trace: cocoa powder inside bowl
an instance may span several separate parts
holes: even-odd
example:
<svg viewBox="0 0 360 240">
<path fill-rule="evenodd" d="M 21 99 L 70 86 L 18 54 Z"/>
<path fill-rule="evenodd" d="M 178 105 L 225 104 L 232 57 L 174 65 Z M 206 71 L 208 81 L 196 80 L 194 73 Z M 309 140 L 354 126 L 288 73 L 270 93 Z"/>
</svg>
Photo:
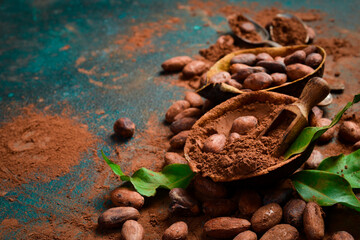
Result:
<svg viewBox="0 0 360 240">
<path fill-rule="evenodd" d="M 247 20 L 247 18 L 242 15 L 233 15 L 229 17 L 228 22 L 232 30 L 236 35 L 241 37 L 251 42 L 261 42 L 262 40 L 261 36 L 256 32 L 256 27 L 252 23 Z"/>
<path fill-rule="evenodd" d="M 268 168 L 277 164 L 283 160 L 282 156 L 279 158 L 271 157 L 272 153 L 281 140 L 281 137 L 286 129 L 284 128 L 279 128 L 271 132 L 268 135 L 257 138 L 258 134 L 268 125 L 285 104 L 290 104 L 289 99 L 284 102 L 276 102 L 268 101 L 264 99 L 257 101 L 253 98 L 253 102 L 249 101 L 244 105 L 226 112 L 218 115 L 221 117 L 215 119 L 211 118 L 203 121 L 199 120 L 200 123 L 192 130 L 187 143 L 189 147 L 188 156 L 191 160 L 191 164 L 204 176 L 208 176 L 217 181 L 227 181 L 236 177 L 240 179 L 250 175 L 254 175 Z M 258 120 L 258 125 L 246 135 L 242 135 L 234 141 L 230 143 L 229 136 L 233 121 L 240 116 L 255 116 Z M 223 150 L 218 153 L 210 152 L 204 152 L 202 149 L 204 141 L 210 136 L 217 133 L 227 135 L 227 141 Z M 217 109 L 214 109 L 205 116 L 211 114 Z M 227 104 L 229 101 L 222 104 Z"/>
</svg>

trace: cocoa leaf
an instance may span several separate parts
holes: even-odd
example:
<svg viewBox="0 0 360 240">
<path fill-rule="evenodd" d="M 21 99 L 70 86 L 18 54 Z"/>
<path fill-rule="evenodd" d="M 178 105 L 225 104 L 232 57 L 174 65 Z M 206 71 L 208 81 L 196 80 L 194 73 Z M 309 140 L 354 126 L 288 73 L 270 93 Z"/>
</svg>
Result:
<svg viewBox="0 0 360 240">
<path fill-rule="evenodd" d="M 136 190 L 142 195 L 150 197 L 156 195 L 156 189 L 159 188 L 173 189 L 174 188 L 186 188 L 192 179 L 195 175 L 187 164 L 173 164 L 165 166 L 161 172 L 155 172 L 145 168 L 141 168 L 135 172 L 132 176 L 128 176 L 124 174 L 119 165 L 116 164 L 112 161 L 106 157 L 106 156 L 101 149 L 102 156 L 107 164 L 108 164 L 116 175 L 120 176 L 121 180 L 126 181 L 130 181 Z"/>
<path fill-rule="evenodd" d="M 352 188 L 360 188 L 360 149 L 352 153 L 348 155 L 339 154 L 341 155 L 329 157 L 323 160 L 317 169 L 323 171 L 334 173 L 340 176 L 345 178 L 350 184 Z"/>
<path fill-rule="evenodd" d="M 340 119 L 347 109 L 348 109 L 354 104 L 360 101 L 360 94 L 356 94 L 358 95 L 355 95 L 352 102 L 347 103 L 347 105 L 335 116 L 333 120 L 329 126 L 319 127 L 308 127 L 302 130 L 300 134 L 287 150 L 284 155 L 284 160 L 286 160 L 293 156 L 293 155 L 298 154 L 304 152 L 307 147 L 312 143 L 315 141 L 324 133 L 330 128 L 337 124 Z"/>
<path fill-rule="evenodd" d="M 330 206 L 339 203 L 360 212 L 360 201 L 356 197 L 352 190 L 351 186 L 347 180 L 343 178 L 336 174 L 323 171 L 315 170 L 304 170 L 299 172 L 298 172 L 291 176 L 292 183 L 297 191 L 305 201 L 311 201 L 315 202 L 321 206 Z"/>
</svg>

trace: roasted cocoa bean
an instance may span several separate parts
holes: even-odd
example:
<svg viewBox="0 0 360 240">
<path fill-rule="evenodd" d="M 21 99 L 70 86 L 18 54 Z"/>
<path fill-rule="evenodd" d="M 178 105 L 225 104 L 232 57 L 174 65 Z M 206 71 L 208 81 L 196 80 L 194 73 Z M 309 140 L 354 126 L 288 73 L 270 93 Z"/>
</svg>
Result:
<svg viewBox="0 0 360 240">
<path fill-rule="evenodd" d="M 298 50 L 293 53 L 285 57 L 284 60 L 285 65 L 289 65 L 297 63 L 301 63 L 301 64 L 305 63 L 306 55 L 306 53 L 302 50 Z"/>
<path fill-rule="evenodd" d="M 197 75 L 201 75 L 202 73 L 206 71 L 207 67 L 207 65 L 202 61 L 194 60 L 196 61 L 192 61 L 185 66 L 182 71 L 183 75 L 185 78 L 189 78 L 193 77 Z"/>
<path fill-rule="evenodd" d="M 233 240 L 257 240 L 257 236 L 256 233 L 253 232 L 249 230 L 242 232 L 237 235 Z"/>
<path fill-rule="evenodd" d="M 163 235 L 162 240 L 185 240 L 187 239 L 188 231 L 188 227 L 186 223 L 181 221 L 173 224 L 168 228 L 165 231 Z"/>
<path fill-rule="evenodd" d="M 257 233 L 262 233 L 266 231 L 276 225 L 279 224 L 282 218 L 282 210 L 280 205 L 276 203 L 270 203 L 270 204 L 260 207 L 253 215 L 251 219 L 251 223 L 253 230 Z"/>
<path fill-rule="evenodd" d="M 339 131 L 339 135 L 340 139 L 346 142 L 353 143 L 357 143 L 355 142 L 360 141 L 360 127 L 355 123 L 351 121 L 344 121 L 340 126 Z"/>
<path fill-rule="evenodd" d="M 285 64 L 284 64 L 279 61 L 260 61 L 255 65 L 263 67 L 269 71 L 269 72 L 273 73 L 277 72 L 281 73 L 285 73 L 286 71 L 286 69 Z"/>
<path fill-rule="evenodd" d="M 170 139 L 170 146 L 175 149 L 180 149 L 184 147 L 186 140 L 190 132 L 189 130 L 185 130 L 187 131 L 182 131 L 177 134 Z"/>
<path fill-rule="evenodd" d="M 323 160 L 324 158 L 322 154 L 317 150 L 313 150 L 309 158 L 305 163 L 305 167 L 308 169 L 316 169 L 320 164 Z"/>
<path fill-rule="evenodd" d="M 187 109 L 186 109 L 175 116 L 174 121 L 176 121 L 183 118 L 188 117 L 198 118 L 199 117 L 203 114 L 202 113 L 201 109 L 197 108 L 189 108 Z"/>
<path fill-rule="evenodd" d="M 115 189 L 110 193 L 111 200 L 114 205 L 119 206 L 126 206 L 133 207 L 137 209 L 140 209 L 144 204 L 144 197 L 142 196 L 137 192 L 124 187 L 120 187 Z"/>
<path fill-rule="evenodd" d="M 313 45 L 311 45 L 307 47 L 302 50 L 307 54 L 305 55 L 308 55 L 312 53 L 317 53 L 317 47 Z"/>
<path fill-rule="evenodd" d="M 119 118 L 114 124 L 113 129 L 116 135 L 120 137 L 129 138 L 133 136 L 135 131 L 135 125 L 129 118 L 123 117 L 124 118 Z"/>
<path fill-rule="evenodd" d="M 229 217 L 217 217 L 219 218 L 215 218 L 208 221 L 204 224 L 204 231 L 207 236 L 215 238 L 222 238 L 220 239 L 228 238 L 232 238 L 239 234 L 240 233 L 249 229 L 251 225 L 250 222 L 245 219 Z"/>
<path fill-rule="evenodd" d="M 179 101 L 174 102 L 169 108 L 166 113 L 165 118 L 165 120 L 169 123 L 175 122 L 174 121 L 175 116 L 184 110 L 190 107 L 190 103 L 187 101 L 183 100 L 179 100 Z"/>
<path fill-rule="evenodd" d="M 252 116 L 242 116 L 235 119 L 232 125 L 230 132 L 235 132 L 241 135 L 247 134 L 248 133 L 252 130 L 257 127 L 258 123 L 258 121 L 256 117 Z"/>
<path fill-rule="evenodd" d="M 306 57 L 305 64 L 315 69 L 320 65 L 323 59 L 321 55 L 317 53 L 312 53 L 310 54 Z"/>
<path fill-rule="evenodd" d="M 272 78 L 269 74 L 262 72 L 258 72 L 260 73 L 254 73 L 250 75 L 245 79 L 243 84 L 244 88 L 247 88 L 255 91 L 264 89 L 270 87 L 272 83 Z"/>
<path fill-rule="evenodd" d="M 314 72 L 314 69 L 306 65 L 298 63 L 294 64 L 292 64 L 287 66 L 286 68 L 286 72 L 290 80 L 296 80 L 306 76 Z"/>
<path fill-rule="evenodd" d="M 335 232 L 331 237 L 330 240 L 354 240 L 354 237 L 352 235 L 345 231 L 337 231 L 339 232 Z"/>
<path fill-rule="evenodd" d="M 239 82 L 243 82 L 247 77 L 254 73 L 266 72 L 265 68 L 261 67 L 247 67 L 249 68 L 245 68 L 239 69 L 239 71 L 233 74 L 231 77 Z"/>
<path fill-rule="evenodd" d="M 202 204 L 202 209 L 204 213 L 204 214 L 208 215 L 212 217 L 227 216 L 231 215 L 235 210 L 236 209 L 236 205 L 234 201 L 229 199 L 218 199 L 214 200 L 210 200 L 206 201 Z"/>
<path fill-rule="evenodd" d="M 169 211 L 173 214 L 184 216 L 193 216 L 199 214 L 200 210 L 198 204 L 198 202 L 191 196 L 189 194 L 185 189 L 179 188 L 174 188 L 169 192 L 169 196 L 171 201 L 169 209 Z"/>
<path fill-rule="evenodd" d="M 220 72 L 214 75 L 209 79 L 209 83 L 223 83 L 232 78 L 231 77 L 231 76 L 229 72 L 221 71 L 223 72 Z"/>
<path fill-rule="evenodd" d="M 230 79 L 225 82 L 225 83 L 238 89 L 242 89 L 243 88 L 242 84 L 237 81 L 234 79 Z"/>
<path fill-rule="evenodd" d="M 232 64 L 229 69 L 229 72 L 232 74 L 234 74 L 240 71 L 242 69 L 251 67 L 249 65 L 241 64 L 242 63 L 238 63 L 236 64 Z"/>
<path fill-rule="evenodd" d="M 170 130 L 175 134 L 177 134 L 183 131 L 190 130 L 193 125 L 194 125 L 197 120 L 196 118 L 190 118 L 186 117 L 184 118 L 183 118 L 173 122 L 172 123 L 170 126 Z"/>
<path fill-rule="evenodd" d="M 267 53 L 260 53 L 256 56 L 256 60 L 257 62 L 262 61 L 274 61 L 273 57 Z"/>
<path fill-rule="evenodd" d="M 192 61 L 192 60 L 190 57 L 186 56 L 178 56 L 169 59 L 162 63 L 161 67 L 165 70 L 163 71 L 181 71 L 184 67 L 186 65 Z"/>
<path fill-rule="evenodd" d="M 306 206 L 303 215 L 303 220 L 304 230 L 306 237 L 310 240 L 318 240 L 323 239 L 325 230 L 323 215 L 324 214 L 320 206 L 317 204 L 313 202 L 309 202 Z"/>
<path fill-rule="evenodd" d="M 285 65 L 284 61 L 284 57 L 278 56 L 277 55 L 274 59 L 275 61 L 280 63 L 284 65 Z"/>
<path fill-rule="evenodd" d="M 284 207 L 283 212 L 284 218 L 284 222 L 293 226 L 297 228 L 298 229 L 302 229 L 303 223 L 303 214 L 306 204 L 306 202 L 300 199 L 291 199 Z"/>
<path fill-rule="evenodd" d="M 164 158 L 165 162 L 166 165 L 175 164 L 188 164 L 188 163 L 184 157 L 177 153 L 173 152 L 168 152 L 166 153 Z"/>
<path fill-rule="evenodd" d="M 287 75 L 283 73 L 274 73 L 270 75 L 272 79 L 272 85 L 275 86 L 279 86 L 283 84 L 287 81 Z"/>
<path fill-rule="evenodd" d="M 186 92 L 185 95 L 184 100 L 188 101 L 190 103 L 191 107 L 197 108 L 201 108 L 203 106 L 204 102 L 204 101 L 200 95 L 194 92 Z"/>
<path fill-rule="evenodd" d="M 276 203 L 282 206 L 291 198 L 293 191 L 293 189 L 291 188 L 274 188 L 276 189 L 272 189 L 266 192 L 263 198 L 263 204 L 265 205 L 271 203 Z"/>
<path fill-rule="evenodd" d="M 280 224 L 278 225 L 277 225 L 268 230 L 260 239 L 261 240 L 296 240 L 299 238 L 299 234 L 298 230 L 294 227 L 288 224 Z"/>
<path fill-rule="evenodd" d="M 226 142 L 226 136 L 223 134 L 213 134 L 205 140 L 202 150 L 205 152 L 209 152 L 218 153 L 222 151 L 225 146 Z"/>
<path fill-rule="evenodd" d="M 121 233 L 123 240 L 142 240 L 144 237 L 144 229 L 141 224 L 140 225 L 137 221 L 131 220 L 129 220 L 125 222 L 122 227 Z"/>
<path fill-rule="evenodd" d="M 227 191 L 226 189 L 222 183 L 216 183 L 211 180 L 212 179 L 201 177 L 203 176 L 197 175 L 196 176 L 194 180 L 194 186 L 196 193 L 206 198 L 212 199 L 213 198 L 220 199 L 218 198 L 223 198 L 227 195 Z"/>
<path fill-rule="evenodd" d="M 123 223 L 128 220 L 137 220 L 140 216 L 140 214 L 137 209 L 136 209 L 132 207 L 114 207 L 116 208 L 111 208 L 107 210 L 100 215 L 98 219 L 98 224 L 100 227 L 109 228 L 118 227 L 122 226 Z"/>
<path fill-rule="evenodd" d="M 243 53 L 245 54 L 240 54 L 235 56 L 231 59 L 230 64 L 234 64 L 239 63 L 243 64 L 250 65 L 250 66 L 255 64 L 256 60 L 256 56 L 254 54 L 250 53 Z"/>
<path fill-rule="evenodd" d="M 335 127 L 333 127 L 329 129 L 319 137 L 318 141 L 322 143 L 325 143 L 331 141 L 335 134 Z M 332 121 L 330 119 L 324 118 L 320 118 L 317 122 L 316 126 L 319 127 L 329 126 L 330 125 Z"/>
<path fill-rule="evenodd" d="M 230 134 L 228 140 L 228 141 L 230 144 L 234 142 L 241 137 L 240 134 L 239 134 L 235 132 L 234 132 Z"/>
<path fill-rule="evenodd" d="M 262 201 L 260 196 L 256 191 L 248 189 L 244 190 L 243 190 L 239 193 L 238 208 L 241 215 L 242 216 L 247 217 L 251 217 L 255 211 L 256 212 L 262 205 Z"/>
</svg>

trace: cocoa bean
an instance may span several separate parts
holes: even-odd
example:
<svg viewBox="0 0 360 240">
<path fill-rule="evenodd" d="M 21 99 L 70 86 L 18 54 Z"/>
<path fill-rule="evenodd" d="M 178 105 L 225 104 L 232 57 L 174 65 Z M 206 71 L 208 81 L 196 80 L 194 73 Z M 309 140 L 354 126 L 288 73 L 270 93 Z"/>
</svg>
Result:
<svg viewBox="0 0 360 240">
<path fill-rule="evenodd" d="M 214 217 L 224 216 L 228 216 L 232 214 L 236 208 L 236 206 L 235 202 L 229 199 L 218 199 L 214 200 L 209 200 L 204 202 L 202 206 L 202 207 L 204 214 Z"/>
<path fill-rule="evenodd" d="M 323 160 L 324 158 L 322 154 L 317 150 L 313 150 L 309 158 L 305 163 L 305 167 L 308 169 L 316 169 L 320 164 Z"/>
<path fill-rule="evenodd" d="M 230 134 L 228 140 L 229 144 L 233 143 L 234 142 L 241 137 L 240 134 L 239 134 L 235 132 L 234 132 Z"/>
<path fill-rule="evenodd" d="M 187 101 L 183 100 L 179 100 L 179 101 L 174 102 L 169 108 L 166 113 L 165 118 L 165 120 L 169 123 L 175 122 L 174 121 L 175 116 L 184 110 L 190 107 L 190 103 Z"/>
<path fill-rule="evenodd" d="M 251 225 L 250 222 L 245 219 L 229 217 L 217 217 L 219 218 L 215 218 L 208 221 L 204 224 L 204 231 L 207 236 L 215 238 L 222 238 L 220 239 L 228 238 L 232 238 L 239 234 L 240 233 L 249 229 Z"/>
<path fill-rule="evenodd" d="M 339 232 L 335 232 L 331 237 L 330 240 L 354 240 L 354 237 L 352 235 L 345 231 L 337 231 Z"/>
<path fill-rule="evenodd" d="M 181 132 L 181 131 L 190 130 L 193 125 L 194 125 L 197 120 L 196 118 L 190 118 L 187 117 L 183 118 L 173 122 L 172 123 L 170 126 L 170 130 L 175 134 L 177 134 Z"/>
<path fill-rule="evenodd" d="M 163 71 L 181 71 L 184 67 L 186 65 L 192 61 L 193 60 L 189 57 L 187 56 L 178 56 L 169 59 L 162 63 L 161 67 L 165 70 Z"/>
<path fill-rule="evenodd" d="M 234 42 L 234 38 L 230 35 L 223 35 L 221 36 L 217 39 L 216 43 L 222 46 L 233 46 Z"/>
<path fill-rule="evenodd" d="M 315 127 L 317 123 L 317 121 L 321 119 L 323 116 L 323 109 L 322 111 L 319 107 L 315 106 L 314 106 L 311 111 L 309 115 L 309 120 L 310 126 Z"/>
<path fill-rule="evenodd" d="M 254 65 L 256 61 L 256 56 L 254 54 L 250 53 L 243 53 L 245 54 L 240 54 L 235 56 L 231 59 L 230 64 L 234 64 L 239 63 L 249 65 Z"/>
<path fill-rule="evenodd" d="M 277 86 L 279 86 L 283 84 L 287 81 L 287 75 L 283 73 L 274 73 L 270 75 L 272 78 L 272 85 Z"/>
<path fill-rule="evenodd" d="M 184 147 L 186 140 L 190 132 L 189 130 L 185 130 L 187 131 L 182 131 L 177 134 L 170 139 L 170 146 L 175 149 L 180 149 Z"/>
<path fill-rule="evenodd" d="M 275 61 L 280 63 L 284 65 L 285 65 L 284 61 L 284 57 L 278 56 L 277 55 L 274 59 Z"/>
<path fill-rule="evenodd" d="M 292 199 L 285 205 L 283 210 L 284 218 L 284 222 L 293 226 L 297 228 L 297 229 L 301 229 L 303 225 L 303 214 L 306 204 L 306 202 L 300 199 Z"/>
<path fill-rule="evenodd" d="M 311 45 L 307 47 L 302 50 L 306 53 L 306 55 L 312 54 L 310 53 L 316 53 L 317 51 L 317 47 L 313 45 Z"/>
<path fill-rule="evenodd" d="M 301 63 L 301 64 L 305 63 L 306 53 L 302 50 L 298 50 L 293 53 L 285 57 L 284 60 L 285 65 L 289 65 L 297 63 Z"/>
<path fill-rule="evenodd" d="M 232 78 L 231 77 L 231 76 L 229 72 L 221 71 L 223 72 L 220 72 L 214 75 L 209 79 L 209 83 L 223 83 Z"/>
<path fill-rule="evenodd" d="M 306 57 L 305 64 L 315 69 L 320 65 L 323 59 L 321 55 L 317 53 L 312 53 L 310 54 Z"/>
<path fill-rule="evenodd" d="M 335 134 L 335 127 L 333 127 L 329 129 L 318 138 L 319 142 L 324 143 L 331 141 Z M 316 126 L 318 127 L 322 127 L 330 125 L 332 121 L 330 119 L 324 118 L 322 118 L 318 120 Z"/>
<path fill-rule="evenodd" d="M 132 207 L 114 207 L 116 208 L 111 208 L 107 210 L 100 215 L 98 219 L 98 224 L 100 227 L 109 228 L 118 227 L 122 226 L 123 223 L 128 220 L 137 220 L 140 216 L 140 214 L 137 209 L 136 209 Z"/>
<path fill-rule="evenodd" d="M 229 69 L 229 72 L 232 74 L 234 74 L 238 72 L 242 69 L 247 68 L 251 67 L 250 66 L 245 64 L 238 63 L 236 64 L 232 64 Z"/>
<path fill-rule="evenodd" d="M 128 138 L 132 137 L 135 131 L 135 125 L 129 118 L 123 117 L 124 118 L 119 118 L 114 124 L 113 129 L 116 135 L 120 137 Z"/>
<path fill-rule="evenodd" d="M 260 53 L 256 56 L 256 60 L 257 62 L 262 61 L 274 61 L 273 57 L 267 53 Z"/>
<path fill-rule="evenodd" d="M 200 195 L 210 199 L 215 198 L 217 199 L 225 197 L 227 193 L 226 189 L 222 183 L 216 183 L 211 180 L 212 179 L 201 177 L 203 176 L 197 175 L 196 176 L 194 180 L 194 186 L 196 193 Z"/>
<path fill-rule="evenodd" d="M 261 67 L 247 67 L 249 68 L 245 68 L 239 69 L 239 71 L 233 74 L 231 77 L 239 82 L 242 82 L 248 77 L 252 74 L 254 73 L 258 73 L 262 72 L 264 73 L 266 72 L 265 68 Z"/>
<path fill-rule="evenodd" d="M 313 202 L 309 202 L 306 206 L 303 215 L 303 220 L 304 230 L 306 237 L 310 240 L 314 240 L 323 239 L 325 230 L 323 215 L 324 214 L 320 206 L 317 204 Z"/>
<path fill-rule="evenodd" d="M 251 219 L 251 222 L 253 230 L 257 233 L 262 233 L 266 231 L 276 225 L 279 224 L 282 218 L 282 210 L 280 205 L 276 203 L 270 203 L 270 204 L 260 207 L 253 215 Z"/>
<path fill-rule="evenodd" d="M 169 209 L 170 213 L 183 216 L 194 216 L 198 214 L 199 214 L 200 210 L 198 204 L 198 202 L 191 196 L 189 194 L 185 189 L 179 188 L 174 188 L 169 192 L 169 196 L 171 201 Z"/>
<path fill-rule="evenodd" d="M 262 72 L 258 72 L 260 73 L 254 73 L 250 75 L 245 79 L 243 84 L 244 88 L 247 88 L 255 91 L 264 89 L 270 87 L 272 83 L 272 78 L 269 74 Z"/>
<path fill-rule="evenodd" d="M 191 107 L 197 108 L 201 108 L 203 106 L 204 102 L 204 101 L 200 95 L 194 92 L 186 92 L 185 95 L 184 100 L 188 101 L 190 103 Z"/>
<path fill-rule="evenodd" d="M 249 230 L 242 232 L 237 235 L 233 240 L 257 240 L 257 236 L 256 233 L 253 232 Z"/>
<path fill-rule="evenodd" d="M 234 79 L 230 79 L 225 82 L 225 83 L 229 85 L 238 89 L 242 89 L 243 88 L 242 84 L 237 81 Z"/>
<path fill-rule="evenodd" d="M 165 155 L 164 160 L 165 158 L 165 163 L 166 165 L 175 164 L 188 164 L 188 163 L 185 158 L 180 155 L 180 154 L 173 152 L 167 152 Z"/>
<path fill-rule="evenodd" d="M 360 141 L 360 127 L 355 123 L 351 121 L 344 121 L 340 126 L 339 131 L 339 135 L 340 139 L 346 142 L 353 143 Z"/>
<path fill-rule="evenodd" d="M 226 142 L 226 136 L 223 134 L 213 134 L 205 140 L 202 150 L 205 152 L 209 152 L 218 153 L 222 151 L 225 146 Z"/>
<path fill-rule="evenodd" d="M 140 225 L 137 221 L 131 220 L 129 220 L 125 222 L 122 227 L 121 234 L 124 240 L 142 240 L 144 237 L 144 229 L 141 224 Z"/>
<path fill-rule="evenodd" d="M 242 216 L 247 217 L 251 217 L 262 205 L 262 201 L 260 196 L 256 191 L 248 189 L 244 190 L 242 190 L 239 195 L 238 206 L 239 211 Z"/>
<path fill-rule="evenodd" d="M 277 72 L 281 73 L 285 73 L 286 71 L 286 69 L 285 64 L 279 61 L 260 61 L 255 65 L 263 67 L 269 71 L 269 72 L 273 73 Z"/>
<path fill-rule="evenodd" d="M 115 189 L 110 193 L 111 200 L 114 205 L 119 206 L 126 206 L 133 207 L 137 209 L 140 209 L 144 204 L 144 197 L 142 196 L 137 192 L 124 187 L 120 187 Z"/>
<path fill-rule="evenodd" d="M 165 231 L 162 238 L 164 240 L 185 240 L 187 239 L 188 231 L 188 227 L 186 223 L 181 221 L 173 224 L 168 228 Z"/>
<path fill-rule="evenodd" d="M 261 240 L 296 240 L 299 238 L 299 234 L 298 230 L 294 227 L 288 224 L 280 224 L 278 225 L 277 225 L 268 230 L 260 239 Z"/>
<path fill-rule="evenodd" d="M 256 29 L 253 23 L 249 22 L 244 22 L 240 23 L 240 26 L 239 26 L 242 32 L 251 33 L 249 32 L 254 32 Z"/>
<path fill-rule="evenodd" d="M 287 66 L 286 68 L 286 72 L 290 80 L 296 80 L 306 76 L 314 72 L 314 69 L 306 65 L 298 63 L 294 64 L 292 64 Z"/>
<path fill-rule="evenodd" d="M 189 78 L 193 77 L 197 75 L 201 75 L 207 69 L 207 65 L 202 61 L 194 60 L 196 61 L 192 61 L 185 66 L 182 71 L 184 77 Z"/>
<path fill-rule="evenodd" d="M 249 133 L 252 130 L 257 127 L 258 121 L 256 117 L 252 116 L 242 116 L 235 119 L 232 125 L 230 132 L 235 132 L 242 135 Z"/>
<path fill-rule="evenodd" d="M 174 121 L 176 121 L 183 118 L 188 117 L 198 118 L 199 117 L 202 115 L 202 111 L 198 108 L 190 108 L 186 109 L 175 116 Z"/>
</svg>

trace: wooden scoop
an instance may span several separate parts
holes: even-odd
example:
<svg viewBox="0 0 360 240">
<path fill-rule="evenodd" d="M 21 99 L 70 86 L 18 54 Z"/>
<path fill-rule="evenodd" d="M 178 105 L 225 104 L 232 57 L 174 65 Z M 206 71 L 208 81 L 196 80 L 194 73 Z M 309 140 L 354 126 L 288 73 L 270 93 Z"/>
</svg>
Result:
<svg viewBox="0 0 360 240">
<path fill-rule="evenodd" d="M 272 155 L 276 157 L 282 156 L 283 154 L 300 133 L 304 127 L 308 126 L 308 117 L 309 113 L 313 107 L 323 100 L 329 93 L 330 89 L 327 82 L 323 79 L 318 77 L 313 77 L 315 78 L 311 78 L 305 86 L 298 100 L 290 105 L 285 106 L 273 120 L 269 126 L 261 132 L 258 137 L 263 136 L 270 136 L 277 131 L 285 130 L 281 140 L 278 146 L 274 151 Z"/>
</svg>

